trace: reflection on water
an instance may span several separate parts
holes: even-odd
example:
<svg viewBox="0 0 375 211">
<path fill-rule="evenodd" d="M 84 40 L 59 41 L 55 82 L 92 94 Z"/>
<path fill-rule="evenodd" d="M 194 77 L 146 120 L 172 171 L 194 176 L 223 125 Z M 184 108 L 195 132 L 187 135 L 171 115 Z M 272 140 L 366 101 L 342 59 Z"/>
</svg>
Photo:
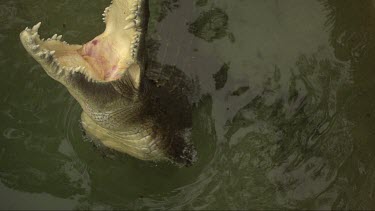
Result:
<svg viewBox="0 0 375 211">
<path fill-rule="evenodd" d="M 166 209 L 238 209 L 243 208 L 262 209 L 285 208 L 324 209 L 375 209 L 375 167 L 374 158 L 375 122 L 374 67 L 375 8 L 373 1 L 325 0 L 294 1 L 290 0 L 245 1 L 205 0 L 187 1 L 171 0 L 151 1 L 151 14 L 149 44 L 152 62 L 182 70 L 200 90 L 191 97 L 195 105 L 192 138 L 198 150 L 199 160 L 192 168 L 178 168 L 167 163 L 155 163 L 143 162 L 124 155 L 113 157 L 104 156 L 82 134 L 79 124 L 81 108 L 63 87 L 50 79 L 36 62 L 27 55 L 18 39 L 18 33 L 24 28 L 42 20 L 41 36 L 49 36 L 55 33 L 63 34 L 67 41 L 80 43 L 90 39 L 104 29 L 100 15 L 110 0 L 85 0 L 37 1 L 5 0 L 0 3 L 0 74 L 0 102 L 0 209 L 40 208 L 51 209 L 112 209 L 116 208 L 137 209 L 153 208 Z"/>
</svg>

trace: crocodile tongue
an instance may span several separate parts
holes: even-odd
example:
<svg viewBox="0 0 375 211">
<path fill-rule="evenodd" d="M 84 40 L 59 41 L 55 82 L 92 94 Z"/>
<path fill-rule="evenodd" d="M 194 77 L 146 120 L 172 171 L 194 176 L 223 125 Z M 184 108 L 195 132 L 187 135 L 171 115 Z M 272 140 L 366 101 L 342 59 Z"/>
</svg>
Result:
<svg viewBox="0 0 375 211">
<path fill-rule="evenodd" d="M 28 52 L 45 68 L 47 63 L 60 71 L 81 72 L 91 81 L 102 82 L 110 82 L 118 79 L 123 75 L 125 71 L 135 68 L 141 68 L 138 64 L 137 58 L 142 31 L 142 6 L 144 0 L 114 0 L 110 6 L 106 8 L 103 14 L 103 19 L 106 24 L 106 28 L 104 32 L 96 37 L 92 40 L 83 45 L 72 45 L 61 41 L 62 36 L 55 35 L 47 40 L 41 39 L 38 33 L 40 22 L 31 29 L 27 28 L 20 34 L 21 41 Z"/>
</svg>

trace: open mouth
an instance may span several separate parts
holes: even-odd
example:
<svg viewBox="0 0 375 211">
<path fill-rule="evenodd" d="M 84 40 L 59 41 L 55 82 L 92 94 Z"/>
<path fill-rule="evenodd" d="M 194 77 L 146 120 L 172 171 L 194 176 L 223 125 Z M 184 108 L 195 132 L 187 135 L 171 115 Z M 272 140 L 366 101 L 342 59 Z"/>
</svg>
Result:
<svg viewBox="0 0 375 211">
<path fill-rule="evenodd" d="M 132 68 L 140 68 L 137 59 L 141 37 L 142 36 L 144 13 L 143 8 L 144 0 L 114 0 L 112 4 L 106 8 L 103 14 L 106 25 L 105 31 L 101 34 L 85 44 L 81 45 L 71 44 L 61 41 L 62 36 L 55 35 L 45 40 L 40 38 L 38 33 L 41 23 L 39 23 L 30 29 L 26 28 L 20 35 L 21 41 L 28 52 L 47 70 L 53 71 L 59 74 L 68 72 L 72 73 L 79 72 L 86 76 L 89 81 L 102 82 L 109 82 L 119 79 L 128 70 Z"/>
</svg>

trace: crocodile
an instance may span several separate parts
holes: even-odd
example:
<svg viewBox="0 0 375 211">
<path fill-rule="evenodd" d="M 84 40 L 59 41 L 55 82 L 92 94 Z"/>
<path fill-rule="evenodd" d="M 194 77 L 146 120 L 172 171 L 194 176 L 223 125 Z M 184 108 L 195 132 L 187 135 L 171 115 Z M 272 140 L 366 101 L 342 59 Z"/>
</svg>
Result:
<svg viewBox="0 0 375 211">
<path fill-rule="evenodd" d="M 148 0 L 113 0 L 103 13 L 103 20 L 105 24 L 105 31 L 85 44 L 70 44 L 62 40 L 62 35 L 55 35 L 47 39 L 41 39 L 39 34 L 40 22 L 31 28 L 27 28 L 20 33 L 20 39 L 25 49 L 42 67 L 49 76 L 66 87 L 82 108 L 81 122 L 86 134 L 103 146 L 117 152 L 124 153 L 139 159 L 147 161 L 164 161 L 168 160 L 180 165 L 189 166 L 193 164 L 196 159 L 196 150 L 190 139 L 191 121 L 191 106 L 187 103 L 186 98 L 173 96 L 168 87 L 164 87 L 149 79 L 146 73 L 152 69 L 152 65 L 148 65 L 146 39 L 149 15 Z"/>
</svg>

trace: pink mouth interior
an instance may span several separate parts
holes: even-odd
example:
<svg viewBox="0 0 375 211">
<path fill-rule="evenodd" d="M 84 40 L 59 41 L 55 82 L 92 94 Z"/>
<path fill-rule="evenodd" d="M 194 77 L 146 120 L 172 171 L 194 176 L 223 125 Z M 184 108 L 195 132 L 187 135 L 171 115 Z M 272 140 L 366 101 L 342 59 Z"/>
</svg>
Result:
<svg viewBox="0 0 375 211">
<path fill-rule="evenodd" d="M 105 81 L 112 80 L 116 80 L 121 75 L 119 71 L 118 64 L 120 60 L 117 51 L 116 53 L 116 48 L 112 42 L 108 39 L 98 37 L 84 45 L 80 53 L 80 54 L 86 61 L 90 65 L 92 69 L 98 77 Z"/>
</svg>

